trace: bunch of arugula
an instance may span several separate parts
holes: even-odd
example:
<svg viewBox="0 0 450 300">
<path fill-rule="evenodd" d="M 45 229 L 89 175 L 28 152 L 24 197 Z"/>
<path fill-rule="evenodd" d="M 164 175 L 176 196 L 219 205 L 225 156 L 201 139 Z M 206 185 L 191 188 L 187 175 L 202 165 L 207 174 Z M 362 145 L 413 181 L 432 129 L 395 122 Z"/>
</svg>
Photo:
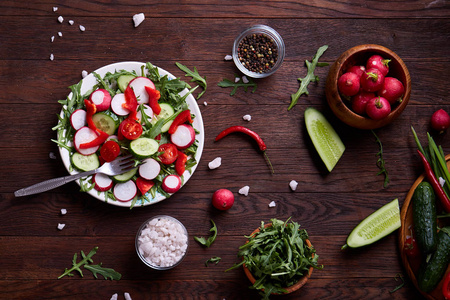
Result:
<svg viewBox="0 0 450 300">
<path fill-rule="evenodd" d="M 226 271 L 235 269 L 245 264 L 256 280 L 251 288 L 259 290 L 264 299 L 269 299 L 269 296 L 273 293 L 281 294 L 286 292 L 285 288 L 295 284 L 297 281 L 307 273 L 310 267 L 318 269 L 322 269 L 323 265 L 319 266 L 317 262 L 319 257 L 313 247 L 308 247 L 304 241 L 309 238 L 305 229 L 301 229 L 298 223 L 288 220 L 284 222 L 276 219 L 271 219 L 271 226 L 267 226 L 262 222 L 258 232 L 250 236 L 246 236 L 248 242 L 240 247 L 237 256 L 242 257 L 242 261 L 236 264 Z"/>
</svg>

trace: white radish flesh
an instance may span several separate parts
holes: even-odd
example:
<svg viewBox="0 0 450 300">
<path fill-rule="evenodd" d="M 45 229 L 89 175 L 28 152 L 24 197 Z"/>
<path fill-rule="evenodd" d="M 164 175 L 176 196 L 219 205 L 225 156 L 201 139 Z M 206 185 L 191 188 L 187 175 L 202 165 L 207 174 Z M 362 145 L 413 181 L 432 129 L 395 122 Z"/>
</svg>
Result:
<svg viewBox="0 0 450 300">
<path fill-rule="evenodd" d="M 96 190 L 101 192 L 109 190 L 113 185 L 113 183 L 112 179 L 108 176 L 104 174 L 100 173 L 96 173 L 93 177 L 93 181 L 95 185 L 94 187 Z"/>
<path fill-rule="evenodd" d="M 96 132 L 88 127 L 82 127 L 75 133 L 74 138 L 74 144 L 76 151 L 83 155 L 90 155 L 96 152 L 99 148 L 99 146 L 97 146 L 85 149 L 80 149 L 80 145 L 86 143 L 88 143 L 96 139 L 98 136 Z"/>
<path fill-rule="evenodd" d="M 75 130 L 79 130 L 82 127 L 86 125 L 86 111 L 82 109 L 77 109 L 71 114 L 70 119 L 71 125 Z"/>
<path fill-rule="evenodd" d="M 130 112 L 129 110 L 123 107 L 123 103 L 124 105 L 126 103 L 125 96 L 123 93 L 118 93 L 112 98 L 111 103 L 111 108 L 113 112 L 117 115 L 121 116 L 125 116 L 129 114 Z"/>
<path fill-rule="evenodd" d="M 134 181 L 130 180 L 129 181 L 122 183 L 117 183 L 114 187 L 114 191 L 113 189 L 114 196 L 118 201 L 125 202 L 131 201 L 137 194 L 137 187 Z"/>
<path fill-rule="evenodd" d="M 148 120 L 151 121 L 153 117 L 153 110 L 147 104 L 143 104 L 143 106 L 142 106 L 144 110 L 145 115 L 146 115 Z M 140 122 L 141 120 L 142 125 L 145 125 L 145 121 L 143 124 L 142 119 L 142 112 L 143 111 L 139 110 L 136 115 L 136 116 Z"/>
<path fill-rule="evenodd" d="M 108 110 L 111 104 L 111 96 L 107 90 L 103 89 L 99 89 L 90 94 L 90 100 L 95 104 L 97 111 L 103 111 Z"/>
<path fill-rule="evenodd" d="M 181 149 L 182 150 L 187 148 L 193 144 L 195 140 L 195 131 L 192 126 L 185 124 L 181 124 L 183 125 L 179 125 L 175 132 L 171 135 L 171 142 L 177 146 L 177 148 Z"/>
<path fill-rule="evenodd" d="M 129 85 L 133 90 L 135 94 L 139 104 L 149 103 L 149 97 L 145 89 L 145 86 L 148 86 L 155 90 L 155 86 L 154 84 L 149 78 L 140 76 L 141 77 L 137 77 L 130 81 Z"/>
<path fill-rule="evenodd" d="M 144 160 L 143 164 L 139 166 L 139 175 L 143 178 L 148 180 L 152 180 L 158 176 L 161 170 L 161 168 L 159 162 L 154 159 L 150 158 Z"/>
<path fill-rule="evenodd" d="M 174 193 L 178 191 L 181 187 L 181 179 L 178 175 L 174 174 L 166 176 L 163 180 L 162 185 L 163 190 L 167 192 L 168 193 Z"/>
</svg>

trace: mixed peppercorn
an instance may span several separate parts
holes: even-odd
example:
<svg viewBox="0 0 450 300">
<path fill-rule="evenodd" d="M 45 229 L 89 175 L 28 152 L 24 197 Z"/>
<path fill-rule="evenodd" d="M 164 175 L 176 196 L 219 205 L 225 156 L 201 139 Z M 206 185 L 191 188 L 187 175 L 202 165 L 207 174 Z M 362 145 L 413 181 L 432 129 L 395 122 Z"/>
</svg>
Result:
<svg viewBox="0 0 450 300">
<path fill-rule="evenodd" d="M 275 64 L 278 58 L 278 48 L 276 44 L 273 39 L 268 36 L 264 34 L 253 34 L 247 36 L 243 38 L 239 44 L 238 49 L 238 57 L 243 66 L 250 71 L 257 73 L 265 73 L 269 71 Z"/>
</svg>

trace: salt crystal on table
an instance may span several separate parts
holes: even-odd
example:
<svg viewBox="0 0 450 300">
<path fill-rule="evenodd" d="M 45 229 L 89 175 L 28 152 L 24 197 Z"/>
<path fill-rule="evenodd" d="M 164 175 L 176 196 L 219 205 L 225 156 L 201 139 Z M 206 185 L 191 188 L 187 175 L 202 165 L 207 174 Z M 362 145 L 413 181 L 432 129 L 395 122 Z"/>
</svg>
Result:
<svg viewBox="0 0 450 300">
<path fill-rule="evenodd" d="M 138 13 L 140 14 L 135 14 L 133 17 L 134 27 L 137 27 L 144 21 L 145 17 L 144 13 Z"/>
<path fill-rule="evenodd" d="M 59 16 L 58 18 L 58 22 L 61 23 L 63 23 L 64 19 L 62 16 Z"/>
<path fill-rule="evenodd" d="M 214 161 L 209 162 L 208 167 L 211 169 L 215 169 L 221 166 L 221 157 L 218 157 L 213 160 Z"/>
<path fill-rule="evenodd" d="M 62 32 L 58 32 L 58 36 L 61 37 L 62 37 Z"/>
<path fill-rule="evenodd" d="M 252 120 L 251 119 L 251 115 L 248 114 L 243 116 L 243 120 L 248 121 Z"/>
<path fill-rule="evenodd" d="M 207 102 L 206 101 L 203 103 L 205 107 L 206 105 L 207 107 Z"/>
<path fill-rule="evenodd" d="M 59 230 L 63 230 L 63 229 L 65 226 L 65 224 L 58 223 L 57 229 Z"/>
<path fill-rule="evenodd" d="M 51 36 L 51 42 L 53 42 L 55 37 L 53 36 Z"/>
<path fill-rule="evenodd" d="M 62 210 L 61 208 L 61 215 L 63 215 L 67 214 L 67 210 L 63 208 Z"/>
<path fill-rule="evenodd" d="M 240 80 L 240 78 L 239 77 L 235 77 L 235 83 L 239 82 Z"/>
<path fill-rule="evenodd" d="M 240 189 L 239 189 L 238 193 L 244 195 L 244 196 L 248 196 L 249 191 L 250 187 L 249 186 L 245 186 L 243 187 Z"/>
<path fill-rule="evenodd" d="M 242 80 L 245 84 L 248 83 L 249 83 L 249 81 L 246 76 L 242 76 Z"/>
<path fill-rule="evenodd" d="M 54 152 L 50 152 L 49 154 L 49 158 L 52 159 L 56 159 L 57 158 Z"/>
<path fill-rule="evenodd" d="M 276 205 L 275 201 L 271 201 L 269 204 L 269 207 L 275 207 Z"/>
<path fill-rule="evenodd" d="M 58 7 L 53 7 L 53 12 L 56 12 L 58 9 Z"/>
<path fill-rule="evenodd" d="M 132 298 L 131 298 L 129 293 L 125 292 L 124 295 L 125 299 L 128 300 L 132 300 Z"/>
<path fill-rule="evenodd" d="M 231 60 L 232 60 L 232 56 L 230 55 L 226 55 L 224 58 L 224 60 L 228 61 Z"/>
<path fill-rule="evenodd" d="M 53 61 L 54 59 L 54 55 L 52 54 L 50 54 L 50 60 Z"/>
<path fill-rule="evenodd" d="M 73 26 L 74 22 L 73 20 L 69 20 L 68 22 L 71 26 L 72 24 Z"/>
<path fill-rule="evenodd" d="M 116 292 L 115 295 L 114 293 L 110 299 L 111 300 L 117 300 L 118 299 L 118 295 Z"/>
<path fill-rule="evenodd" d="M 82 78 L 85 78 L 88 74 L 89 73 L 85 70 L 83 70 L 81 76 L 82 74 Z"/>
<path fill-rule="evenodd" d="M 83 32 L 87 29 L 82 25 L 79 25 L 79 28 L 81 32 Z"/>
<path fill-rule="evenodd" d="M 298 185 L 298 184 L 299 183 L 294 180 L 292 180 L 289 184 L 290 187 L 292 191 L 295 191 Z"/>
</svg>

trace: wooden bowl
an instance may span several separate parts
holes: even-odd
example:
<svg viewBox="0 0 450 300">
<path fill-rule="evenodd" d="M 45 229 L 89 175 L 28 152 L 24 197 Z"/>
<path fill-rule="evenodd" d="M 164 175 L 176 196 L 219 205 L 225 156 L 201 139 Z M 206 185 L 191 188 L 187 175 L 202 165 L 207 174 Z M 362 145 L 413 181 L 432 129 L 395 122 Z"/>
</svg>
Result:
<svg viewBox="0 0 450 300">
<path fill-rule="evenodd" d="M 411 80 L 409 72 L 406 66 L 402 60 L 397 54 L 385 47 L 373 44 L 364 44 L 352 48 L 346 51 L 334 62 L 329 71 L 326 83 L 326 95 L 329 106 L 337 117 L 346 124 L 353 127 L 361 129 L 374 129 L 382 127 L 390 123 L 400 115 L 407 105 L 410 97 L 411 89 Z M 374 120 L 356 113 L 351 110 L 351 104 L 349 100 L 342 98 L 338 90 L 337 82 L 339 77 L 350 67 L 354 65 L 366 65 L 367 58 L 377 53 L 386 59 L 390 59 L 389 68 L 389 72 L 387 76 L 396 78 L 403 83 L 405 90 L 403 101 L 399 104 L 392 107 L 392 111 L 387 117 L 380 120 Z"/>
<path fill-rule="evenodd" d="M 399 245 L 402 262 L 409 277 L 415 286 L 425 298 L 432 300 L 444 300 L 442 292 L 443 279 L 431 293 L 423 293 L 418 287 L 416 276 L 421 263 L 420 258 L 412 258 L 407 256 L 405 252 L 405 244 L 406 236 L 411 234 L 411 230 L 413 223 L 412 203 L 411 199 L 416 188 L 425 178 L 424 173 L 416 179 L 416 180 L 409 191 L 401 209 L 401 227 L 399 231 Z M 438 219 L 438 226 L 450 225 L 448 219 L 444 218 L 442 219 Z M 450 154 L 445 157 L 447 162 L 447 166 L 449 166 Z M 450 273 L 450 265 L 447 269 L 446 274 Z"/>
<path fill-rule="evenodd" d="M 298 281 L 293 285 L 288 287 L 283 288 L 287 291 L 283 294 L 289 294 L 299 289 L 304 285 L 305 285 L 309 278 L 310 278 L 314 268 L 310 267 L 307 274 L 305 275 Z M 250 271 L 246 266 L 244 263 L 243 268 L 245 273 L 252 285 L 256 282 L 256 280 Z M 308 247 L 312 247 L 312 246 L 311 242 L 307 239 L 305 241 Z M 252 232 L 251 236 L 252 236 L 261 230 L 258 228 Z M 264 227 L 268 227 L 272 225 L 271 223 L 267 223 Z M 314 253 L 313 252 L 312 257 L 314 257 Z"/>
</svg>

